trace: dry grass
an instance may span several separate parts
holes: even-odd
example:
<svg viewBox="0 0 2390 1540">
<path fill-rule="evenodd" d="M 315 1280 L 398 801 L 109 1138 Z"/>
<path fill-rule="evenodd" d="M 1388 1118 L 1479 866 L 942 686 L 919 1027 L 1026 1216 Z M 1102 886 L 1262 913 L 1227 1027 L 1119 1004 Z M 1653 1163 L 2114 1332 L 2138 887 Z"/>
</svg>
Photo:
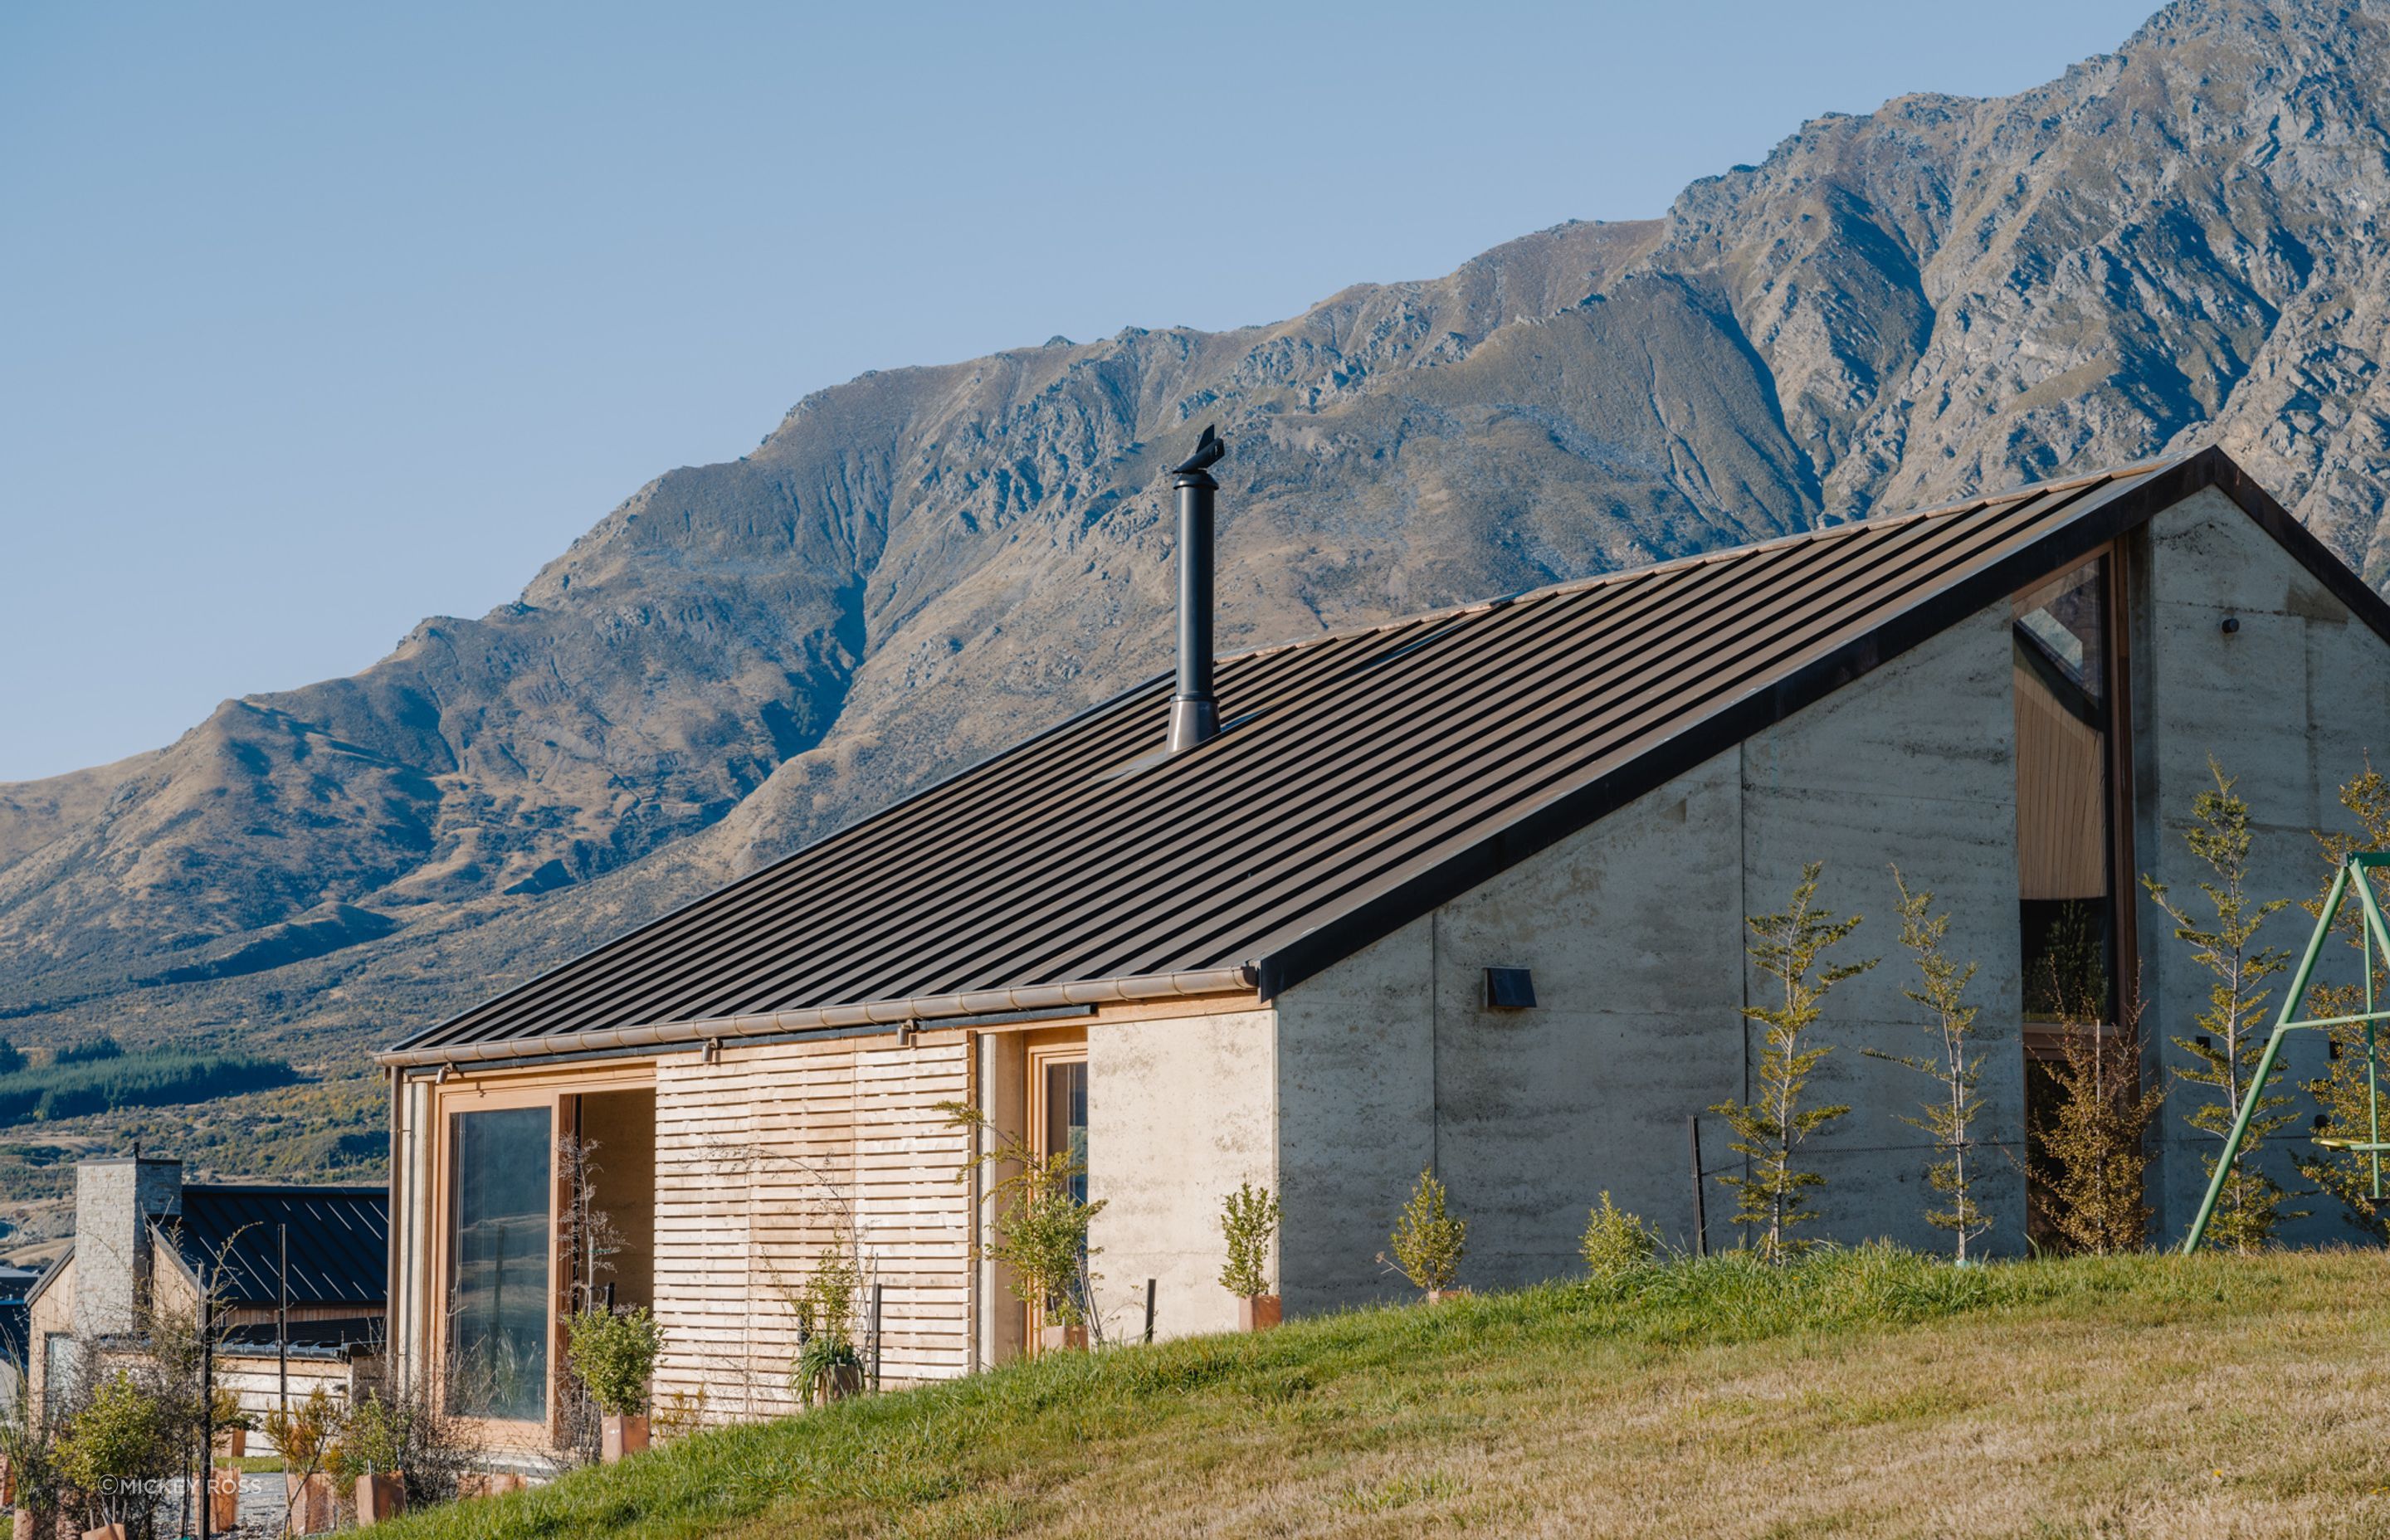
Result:
<svg viewBox="0 0 2390 1540">
<path fill-rule="evenodd" d="M 1212 1339 L 1020 1368 L 774 1427 L 730 1431 L 495 1507 L 428 1518 L 425 1533 L 500 1535 L 1400 1535 L 1460 1531 L 1497 1535 L 2390 1536 L 2390 1264 L 2380 1253 L 2335 1252 L 2244 1260 L 2140 1258 L 1954 1271 L 1910 1258 L 1830 1264 L 1857 1272 L 1774 1295 L 1716 1265 L 1622 1290 L 1557 1288 L 1421 1309 L 1356 1313 L 1254 1339 Z"/>
</svg>

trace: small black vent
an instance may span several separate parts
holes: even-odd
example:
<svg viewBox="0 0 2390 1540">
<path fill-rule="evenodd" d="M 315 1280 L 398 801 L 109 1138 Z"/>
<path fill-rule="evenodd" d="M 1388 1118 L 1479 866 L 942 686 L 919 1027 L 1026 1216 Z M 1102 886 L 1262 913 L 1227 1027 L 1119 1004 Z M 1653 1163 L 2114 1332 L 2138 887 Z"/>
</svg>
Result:
<svg viewBox="0 0 2390 1540">
<path fill-rule="evenodd" d="M 1531 970 L 1523 968 L 1486 968 L 1485 972 L 1486 1004 L 1496 1008 L 1531 1008 L 1536 1005 Z"/>
</svg>

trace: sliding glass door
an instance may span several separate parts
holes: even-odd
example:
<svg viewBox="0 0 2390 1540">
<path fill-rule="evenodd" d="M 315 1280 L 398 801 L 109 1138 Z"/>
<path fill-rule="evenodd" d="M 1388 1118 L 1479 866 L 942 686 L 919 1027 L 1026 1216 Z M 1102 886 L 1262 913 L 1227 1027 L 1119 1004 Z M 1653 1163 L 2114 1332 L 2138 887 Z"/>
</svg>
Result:
<svg viewBox="0 0 2390 1540">
<path fill-rule="evenodd" d="M 548 1376 L 553 1131 L 551 1108 L 537 1106 L 451 1114 L 449 1142 L 452 1174 L 448 1405 L 456 1415 L 520 1421 L 545 1421 Z"/>
</svg>

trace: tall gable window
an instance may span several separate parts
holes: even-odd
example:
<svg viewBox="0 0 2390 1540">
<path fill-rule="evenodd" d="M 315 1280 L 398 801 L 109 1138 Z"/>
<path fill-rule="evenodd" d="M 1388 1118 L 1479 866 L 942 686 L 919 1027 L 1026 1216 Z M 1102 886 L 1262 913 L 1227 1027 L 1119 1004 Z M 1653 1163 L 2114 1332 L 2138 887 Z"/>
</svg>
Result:
<svg viewBox="0 0 2390 1540">
<path fill-rule="evenodd" d="M 2111 774 L 2114 695 L 2111 679 L 2107 561 L 2096 558 L 2017 599 L 2012 635 L 2017 740 L 2017 820 L 2024 1013 L 2036 1024 L 2113 1020 L 2115 942 Z"/>
<path fill-rule="evenodd" d="M 2121 699 L 2127 674 L 2120 655 L 2118 578 L 2112 557 L 2097 557 L 2016 598 L 2011 636 L 2016 739 L 2018 879 L 2027 1127 L 2043 1126 L 2059 1090 L 2049 1070 L 2074 1036 L 2109 1032 L 2117 1021 L 2130 954 L 2127 910 L 2118 903 L 2117 873 L 2131 870 L 2121 738 L 2127 718 Z M 2047 1244 L 2058 1239 L 2046 1218 L 2048 1184 L 2055 1174 L 2037 1145 L 2027 1149 L 2028 1233 Z"/>
</svg>

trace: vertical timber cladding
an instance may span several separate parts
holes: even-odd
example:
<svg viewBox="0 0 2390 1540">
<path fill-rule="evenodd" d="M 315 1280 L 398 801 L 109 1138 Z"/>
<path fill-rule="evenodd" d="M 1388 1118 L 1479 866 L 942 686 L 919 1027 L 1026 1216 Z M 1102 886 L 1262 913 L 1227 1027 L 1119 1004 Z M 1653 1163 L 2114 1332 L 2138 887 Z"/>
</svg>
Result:
<svg viewBox="0 0 2390 1540">
<path fill-rule="evenodd" d="M 883 1287 L 881 1379 L 889 1385 L 959 1376 L 969 1369 L 970 1187 L 960 1179 L 970 1157 L 969 1135 L 948 1123 L 936 1103 L 970 1100 L 970 1048 L 965 1033 L 921 1033 L 906 1046 L 893 1033 L 748 1047 L 726 1045 L 711 1066 L 693 1054 L 667 1057 L 657 1067 L 655 1310 L 666 1341 L 654 1382 L 659 1402 L 693 1405 L 701 1393 L 708 1421 L 728 1421 L 792 1409 L 787 1374 L 797 1349 L 793 1317 L 784 1301 L 849 1222 L 859 1240 L 867 1279 L 855 1323 L 860 1332 L 871 1279 Z"/>
</svg>

